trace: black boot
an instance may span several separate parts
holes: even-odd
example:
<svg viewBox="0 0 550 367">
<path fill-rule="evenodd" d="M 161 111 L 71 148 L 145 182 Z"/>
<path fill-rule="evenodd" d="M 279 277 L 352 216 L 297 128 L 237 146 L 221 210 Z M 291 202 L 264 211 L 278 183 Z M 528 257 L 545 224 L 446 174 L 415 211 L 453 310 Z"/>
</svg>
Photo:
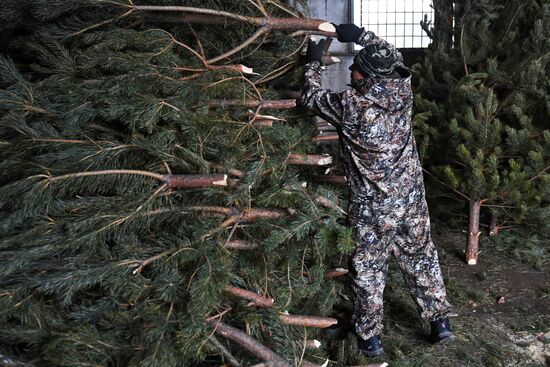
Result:
<svg viewBox="0 0 550 367">
<path fill-rule="evenodd" d="M 384 352 L 381 341 L 379 336 L 374 336 L 366 340 L 359 338 L 357 343 L 359 351 L 369 357 L 375 357 L 379 356 L 384 355 Z"/>
<path fill-rule="evenodd" d="M 441 318 L 430 322 L 431 328 L 431 333 L 430 337 L 433 343 L 449 343 L 454 339 L 454 335 L 452 333 L 448 317 L 444 317 L 446 318 Z"/>
</svg>

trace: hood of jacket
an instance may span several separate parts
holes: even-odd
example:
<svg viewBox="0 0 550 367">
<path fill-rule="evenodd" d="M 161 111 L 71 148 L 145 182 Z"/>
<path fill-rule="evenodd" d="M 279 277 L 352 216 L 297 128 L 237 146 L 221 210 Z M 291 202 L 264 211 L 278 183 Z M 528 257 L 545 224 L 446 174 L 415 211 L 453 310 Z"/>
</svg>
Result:
<svg viewBox="0 0 550 367">
<path fill-rule="evenodd" d="M 394 78 L 389 77 L 385 78 L 367 78 L 360 80 L 353 80 L 351 86 L 365 97 L 375 103 L 379 106 L 390 111 L 400 110 L 408 101 L 411 97 L 410 89 L 411 77 L 410 72 L 405 68 L 401 68 L 398 71 L 399 75 Z"/>
</svg>

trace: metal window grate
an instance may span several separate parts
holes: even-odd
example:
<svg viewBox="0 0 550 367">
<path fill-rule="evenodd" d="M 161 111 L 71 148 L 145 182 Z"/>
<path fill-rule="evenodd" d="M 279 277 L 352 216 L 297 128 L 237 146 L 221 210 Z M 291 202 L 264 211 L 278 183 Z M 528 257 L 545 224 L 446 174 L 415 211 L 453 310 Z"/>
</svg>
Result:
<svg viewBox="0 0 550 367">
<path fill-rule="evenodd" d="M 429 38 L 422 29 L 419 22 L 426 16 L 433 21 L 434 13 L 432 5 L 432 0 L 354 0 L 354 23 L 359 24 L 399 48 L 422 48 L 427 47 L 430 42 Z"/>
</svg>

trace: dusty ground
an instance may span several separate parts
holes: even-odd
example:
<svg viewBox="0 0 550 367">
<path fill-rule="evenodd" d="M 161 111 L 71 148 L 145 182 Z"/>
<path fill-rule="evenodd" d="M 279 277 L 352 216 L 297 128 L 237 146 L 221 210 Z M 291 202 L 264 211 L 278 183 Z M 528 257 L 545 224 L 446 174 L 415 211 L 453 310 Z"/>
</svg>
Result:
<svg viewBox="0 0 550 367">
<path fill-rule="evenodd" d="M 383 340 L 387 356 L 376 361 L 384 361 L 393 366 L 550 366 L 550 265 L 546 262 L 537 262 L 539 269 L 526 262 L 520 262 L 509 253 L 486 243 L 477 266 L 468 266 L 463 260 L 464 234 L 457 232 L 439 232 L 435 229 L 434 238 L 437 245 L 450 299 L 454 307 L 454 314 L 451 320 L 456 337 L 455 343 L 447 346 L 434 346 L 428 343 L 424 336 L 428 330 L 428 325 L 422 326 L 413 302 L 406 289 L 395 263 L 391 264 L 386 295 L 385 307 L 386 313 Z M 352 357 L 346 362 L 358 364 L 364 360 Z M 354 348 L 350 345 L 350 353 L 355 354 Z M 352 339 L 348 337 L 346 342 L 351 343 Z"/>
</svg>

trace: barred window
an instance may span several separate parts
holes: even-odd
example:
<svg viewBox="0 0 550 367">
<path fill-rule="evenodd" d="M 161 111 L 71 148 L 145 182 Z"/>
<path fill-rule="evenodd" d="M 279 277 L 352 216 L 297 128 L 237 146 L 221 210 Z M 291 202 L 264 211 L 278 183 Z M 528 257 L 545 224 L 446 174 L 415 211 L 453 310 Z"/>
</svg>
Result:
<svg viewBox="0 0 550 367">
<path fill-rule="evenodd" d="M 398 48 L 426 48 L 430 42 L 430 39 L 425 33 L 421 27 L 420 22 L 426 14 L 428 20 L 433 20 L 434 12 L 432 5 L 432 0 L 354 0 L 353 5 L 354 19 L 354 23 L 360 25 L 373 32 Z M 362 47 L 356 46 L 356 50 Z"/>
</svg>

